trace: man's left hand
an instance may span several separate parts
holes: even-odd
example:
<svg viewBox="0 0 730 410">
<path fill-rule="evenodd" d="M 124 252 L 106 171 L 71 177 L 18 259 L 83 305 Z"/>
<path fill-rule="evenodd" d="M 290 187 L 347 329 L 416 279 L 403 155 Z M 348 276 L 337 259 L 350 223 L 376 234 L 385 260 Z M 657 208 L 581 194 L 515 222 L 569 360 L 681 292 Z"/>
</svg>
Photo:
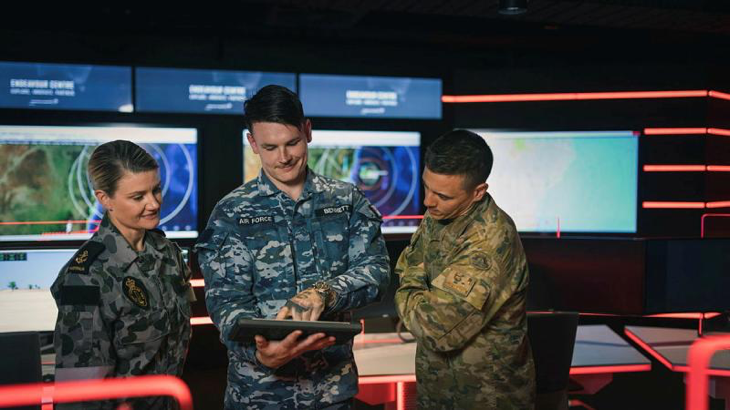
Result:
<svg viewBox="0 0 730 410">
<path fill-rule="evenodd" d="M 312 321 L 318 320 L 325 307 L 325 302 L 320 293 L 311 288 L 301 292 L 288 301 L 279 311 L 276 318 L 280 320 L 290 317 L 295 320 Z"/>
</svg>

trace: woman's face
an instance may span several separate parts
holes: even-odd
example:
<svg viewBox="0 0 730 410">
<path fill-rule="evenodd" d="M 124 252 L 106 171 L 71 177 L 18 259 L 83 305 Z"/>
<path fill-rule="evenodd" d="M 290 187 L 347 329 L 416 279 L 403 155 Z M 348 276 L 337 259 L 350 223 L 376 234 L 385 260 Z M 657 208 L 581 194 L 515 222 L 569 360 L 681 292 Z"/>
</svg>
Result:
<svg viewBox="0 0 730 410">
<path fill-rule="evenodd" d="M 155 229 L 159 223 L 162 200 L 162 193 L 160 179 L 158 170 L 152 170 L 137 173 L 125 172 L 118 182 L 117 189 L 112 198 L 103 191 L 95 191 L 97 197 L 107 211 L 109 216 L 116 227 L 122 231 L 129 230 Z"/>
</svg>

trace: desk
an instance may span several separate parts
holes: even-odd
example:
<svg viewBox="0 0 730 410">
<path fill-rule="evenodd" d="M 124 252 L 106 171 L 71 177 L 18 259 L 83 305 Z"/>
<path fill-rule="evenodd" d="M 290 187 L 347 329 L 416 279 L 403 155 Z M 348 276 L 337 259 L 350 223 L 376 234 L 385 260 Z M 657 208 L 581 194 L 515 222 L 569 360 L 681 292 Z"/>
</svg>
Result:
<svg viewBox="0 0 730 410">
<path fill-rule="evenodd" d="M 688 373 L 687 355 L 691 344 L 698 338 L 697 330 L 655 327 L 631 326 L 626 326 L 624 333 L 671 371 L 684 373 Z M 730 351 L 723 350 L 718 352 L 711 358 L 709 373 L 711 377 L 709 389 L 711 397 L 725 400 L 725 408 L 730 410 L 730 379 L 726 378 L 730 375 Z"/>
<path fill-rule="evenodd" d="M 354 353 L 360 376 L 359 382 L 361 391 L 357 398 L 372 405 L 394 401 L 398 409 L 404 408 L 404 403 L 415 380 L 415 363 L 416 343 L 403 343 L 394 333 L 360 335 L 355 338 Z M 578 326 L 570 373 L 572 378 L 583 387 L 582 393 L 594 393 L 612 381 L 613 373 L 647 371 L 651 370 L 651 362 L 614 332 L 607 325 L 586 325 Z"/>
</svg>

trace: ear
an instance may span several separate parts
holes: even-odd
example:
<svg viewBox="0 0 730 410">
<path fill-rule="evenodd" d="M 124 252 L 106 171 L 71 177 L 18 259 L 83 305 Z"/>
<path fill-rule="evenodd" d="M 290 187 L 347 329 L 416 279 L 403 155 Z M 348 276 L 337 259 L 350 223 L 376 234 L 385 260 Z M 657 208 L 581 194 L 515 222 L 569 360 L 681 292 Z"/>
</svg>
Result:
<svg viewBox="0 0 730 410">
<path fill-rule="evenodd" d="M 474 199 L 475 201 L 479 201 L 484 197 L 486 193 L 488 188 L 488 184 L 486 182 L 480 184 L 475 187 L 473 192 L 474 194 Z"/>
<path fill-rule="evenodd" d="M 96 190 L 95 189 L 94 194 L 97 199 L 102 205 L 106 210 L 111 211 L 111 199 L 107 194 L 107 193 L 101 190 Z"/>
<path fill-rule="evenodd" d="M 259 153 L 259 147 L 258 147 L 254 138 L 250 131 L 246 133 L 246 136 L 248 141 L 254 153 L 258 155 Z"/>
<path fill-rule="evenodd" d="M 306 119 L 303 125 L 303 131 L 305 134 L 306 140 L 309 144 L 312 140 L 312 124 L 310 120 Z"/>
</svg>

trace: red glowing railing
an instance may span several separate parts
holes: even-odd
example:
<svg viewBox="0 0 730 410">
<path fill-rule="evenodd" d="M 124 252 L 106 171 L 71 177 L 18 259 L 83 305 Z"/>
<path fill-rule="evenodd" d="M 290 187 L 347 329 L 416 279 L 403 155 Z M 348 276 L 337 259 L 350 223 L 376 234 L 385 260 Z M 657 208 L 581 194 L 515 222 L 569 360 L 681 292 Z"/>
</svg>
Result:
<svg viewBox="0 0 730 410">
<path fill-rule="evenodd" d="M 686 410 L 706 410 L 709 404 L 708 393 L 708 386 L 710 371 L 709 367 L 712 356 L 718 350 L 730 348 L 730 335 L 723 336 L 707 336 L 696 340 L 690 347 L 688 355 L 688 362 L 689 372 L 687 376 L 686 386 Z"/>
<path fill-rule="evenodd" d="M 192 397 L 187 385 L 177 377 L 161 375 L 125 378 L 59 382 L 54 384 L 46 383 L 12 385 L 0 387 L 0 408 L 9 407 L 38 405 L 51 403 L 66 403 L 103 400 L 123 398 L 133 398 L 155 396 L 169 396 L 177 401 L 181 410 L 193 410 Z"/>
</svg>

